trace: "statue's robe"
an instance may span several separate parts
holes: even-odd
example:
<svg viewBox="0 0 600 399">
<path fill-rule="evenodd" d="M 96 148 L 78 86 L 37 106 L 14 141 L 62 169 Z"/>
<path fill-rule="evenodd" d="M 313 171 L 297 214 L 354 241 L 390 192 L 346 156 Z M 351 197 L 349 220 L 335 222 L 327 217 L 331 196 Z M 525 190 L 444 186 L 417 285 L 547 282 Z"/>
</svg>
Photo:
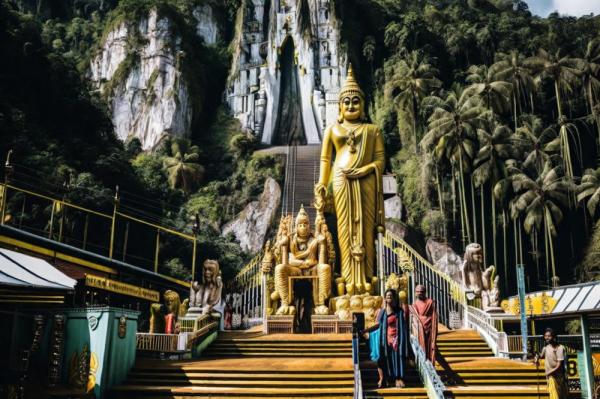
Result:
<svg viewBox="0 0 600 399">
<path fill-rule="evenodd" d="M 436 343 L 438 324 L 438 316 L 435 301 L 429 297 L 424 300 L 417 299 L 412 306 L 418 316 L 419 321 L 422 327 L 423 334 L 420 334 L 418 338 L 420 346 L 421 346 L 428 360 L 435 364 Z"/>
</svg>

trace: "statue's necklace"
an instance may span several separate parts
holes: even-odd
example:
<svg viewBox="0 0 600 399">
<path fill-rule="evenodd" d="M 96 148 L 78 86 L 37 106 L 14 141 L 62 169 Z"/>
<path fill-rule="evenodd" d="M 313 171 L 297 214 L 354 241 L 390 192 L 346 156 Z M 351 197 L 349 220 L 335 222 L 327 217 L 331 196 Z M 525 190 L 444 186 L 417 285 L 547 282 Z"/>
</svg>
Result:
<svg viewBox="0 0 600 399">
<path fill-rule="evenodd" d="M 355 128 L 351 130 L 350 130 L 345 127 L 344 128 L 348 133 L 347 132 L 346 139 L 346 143 L 349 147 L 349 152 L 353 154 L 354 153 L 356 152 L 356 146 L 355 142 L 356 138 L 355 132 L 360 126 L 360 125 Z"/>
</svg>

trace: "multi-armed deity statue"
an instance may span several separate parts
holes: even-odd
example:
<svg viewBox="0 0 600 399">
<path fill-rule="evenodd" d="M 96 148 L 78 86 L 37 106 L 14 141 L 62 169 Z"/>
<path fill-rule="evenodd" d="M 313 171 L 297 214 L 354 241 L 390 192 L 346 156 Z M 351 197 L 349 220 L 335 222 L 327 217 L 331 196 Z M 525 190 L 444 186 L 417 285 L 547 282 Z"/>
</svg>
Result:
<svg viewBox="0 0 600 399">
<path fill-rule="evenodd" d="M 293 232 L 289 235 L 292 217 L 283 217 L 280 224 L 274 251 L 274 257 L 277 264 L 274 273 L 275 291 L 273 299 L 281 299 L 281 305 L 277 311 L 277 315 L 294 314 L 295 308 L 291 306 L 292 288 L 289 277 L 314 276 L 313 291 L 313 297 L 315 305 L 315 314 L 328 314 L 328 309 L 324 302 L 329 298 L 331 291 L 331 276 L 330 256 L 335 254 L 330 234 L 322 227 L 324 223 L 323 219 L 317 218 L 317 230 L 312 234 L 308 215 L 302 206 L 295 220 Z M 263 271 L 270 272 L 270 262 L 263 262 Z M 272 257 L 271 253 L 267 253 L 267 257 Z"/>
<path fill-rule="evenodd" d="M 347 79 L 340 93 L 339 115 L 338 122 L 326 129 L 322 144 L 319 181 L 315 188 L 317 210 L 324 205 L 328 190 L 332 191 L 337 224 L 338 242 L 341 254 L 341 281 L 345 286 L 346 293 L 352 295 L 372 292 L 376 267 L 375 242 L 377 231 L 384 231 L 384 215 L 382 185 L 382 175 L 385 164 L 384 143 L 382 135 L 377 126 L 365 122 L 365 96 L 354 77 L 352 68 L 350 65 Z M 332 164 L 334 150 L 336 159 Z"/>
<path fill-rule="evenodd" d="M 383 138 L 377 126 L 365 122 L 365 95 L 356 82 L 350 65 L 347 79 L 340 93 L 338 122 L 326 129 L 322 143 L 319 180 L 315 187 L 315 197 L 314 204 L 317 211 L 314 234 L 310 228 L 309 216 L 302 207 L 294 222 L 291 215 L 282 218 L 275 243 L 266 245 L 262 271 L 270 274 L 274 263 L 274 290 L 269 299 L 282 301 L 277 310 L 278 315 L 293 314 L 297 310 L 292 306 L 293 288 L 292 278 L 313 278 L 313 295 L 316 314 L 327 314 L 331 311 L 326 302 L 331 295 L 332 271 L 336 261 L 333 239 L 325 222 L 324 213 L 329 193 L 333 198 L 333 207 L 337 220 L 337 236 L 340 253 L 340 277 L 336 279 L 338 295 L 354 296 L 373 293 L 376 266 L 375 243 L 377 232 L 384 232 L 384 216 L 382 186 L 382 174 L 385 163 Z"/>
</svg>

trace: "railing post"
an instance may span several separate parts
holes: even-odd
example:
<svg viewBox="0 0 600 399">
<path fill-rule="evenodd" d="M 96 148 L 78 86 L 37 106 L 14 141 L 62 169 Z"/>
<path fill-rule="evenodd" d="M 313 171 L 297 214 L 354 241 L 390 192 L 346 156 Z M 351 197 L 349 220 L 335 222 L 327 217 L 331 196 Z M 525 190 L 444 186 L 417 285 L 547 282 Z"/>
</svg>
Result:
<svg viewBox="0 0 600 399">
<path fill-rule="evenodd" d="M 112 220 L 111 227 L 110 241 L 109 248 L 109 258 L 113 258 L 114 241 L 115 235 L 116 218 L 118 205 L 119 201 L 119 186 L 116 186 L 114 201 Z"/>
<path fill-rule="evenodd" d="M 383 236 L 382 232 L 378 232 L 377 247 L 377 260 L 378 268 L 379 290 L 379 294 L 383 296 L 384 290 L 384 283 L 385 285 L 384 278 L 385 278 L 384 271 L 384 258 L 383 253 L 384 249 L 383 240 Z"/>
</svg>

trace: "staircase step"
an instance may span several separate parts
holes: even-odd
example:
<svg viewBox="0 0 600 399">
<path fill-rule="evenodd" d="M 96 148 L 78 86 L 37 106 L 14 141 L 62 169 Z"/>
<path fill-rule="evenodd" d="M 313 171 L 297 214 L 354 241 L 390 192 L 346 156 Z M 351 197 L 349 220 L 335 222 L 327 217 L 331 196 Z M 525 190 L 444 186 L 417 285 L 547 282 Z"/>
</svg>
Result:
<svg viewBox="0 0 600 399">
<path fill-rule="evenodd" d="M 353 397 L 353 388 L 330 388 L 325 391 L 319 388 L 288 388 L 284 386 L 277 388 L 237 387 L 204 387 L 198 386 L 186 387 L 153 386 L 149 387 L 144 385 L 122 385 L 112 390 L 111 397 L 128 399 L 132 397 L 131 394 L 137 394 L 143 397 L 170 397 L 207 395 L 213 397 L 228 397 L 237 395 L 247 397 L 294 397 L 298 396 L 305 397 Z"/>
<path fill-rule="evenodd" d="M 276 381 L 264 380 L 221 380 L 199 379 L 181 379 L 163 378 L 158 381 L 155 379 L 143 379 L 137 378 L 135 379 L 129 379 L 125 384 L 131 384 L 147 386 L 166 385 L 173 387 L 183 386 L 222 387 L 238 387 L 261 388 L 279 388 L 282 384 L 281 380 Z M 347 378 L 343 380 L 325 380 L 297 381 L 289 380 L 284 382 L 285 388 L 308 388 L 317 387 L 323 389 L 353 387 L 354 383 L 353 378 Z"/>
<path fill-rule="evenodd" d="M 353 371 L 332 373 L 318 372 L 311 373 L 302 371 L 291 373 L 278 373 L 271 370 L 257 373 L 253 372 L 242 373 L 238 372 L 225 373 L 217 372 L 184 372 L 175 370 L 169 373 L 161 372 L 154 373 L 152 372 L 131 372 L 128 377 L 129 380 L 137 379 L 158 378 L 180 379 L 184 380 L 193 379 L 220 380 L 263 380 L 267 379 L 281 381 L 311 381 L 326 380 L 328 381 L 353 379 Z"/>
</svg>

